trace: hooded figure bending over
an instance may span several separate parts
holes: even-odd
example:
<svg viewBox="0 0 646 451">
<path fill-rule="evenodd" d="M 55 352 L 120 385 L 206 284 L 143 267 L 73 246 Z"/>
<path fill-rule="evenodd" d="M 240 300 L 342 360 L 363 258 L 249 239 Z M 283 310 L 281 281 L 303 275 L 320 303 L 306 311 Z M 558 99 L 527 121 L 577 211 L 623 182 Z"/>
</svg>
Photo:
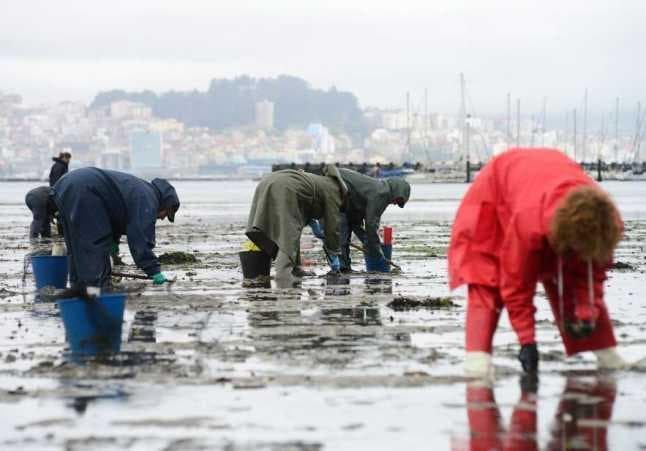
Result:
<svg viewBox="0 0 646 451">
<path fill-rule="evenodd" d="M 410 198 L 410 185 L 405 179 L 398 177 L 392 177 L 381 180 L 361 174 L 355 171 L 341 168 L 339 171 L 348 188 L 348 207 L 345 214 L 342 218 L 341 231 L 341 271 L 346 272 L 351 271 L 350 246 L 352 231 L 364 245 L 370 257 L 378 261 L 385 260 L 378 232 L 380 225 L 381 217 L 388 205 L 395 204 L 403 208 Z"/>
<path fill-rule="evenodd" d="M 31 190 L 26 194 L 25 203 L 32 213 L 33 219 L 30 226 L 30 231 L 29 235 L 30 239 L 35 239 L 39 237 L 46 238 L 51 238 L 51 225 L 55 213 L 57 209 L 50 195 L 50 187 L 46 186 L 41 186 Z"/>
<path fill-rule="evenodd" d="M 622 221 L 615 205 L 594 181 L 573 161 L 556 149 L 511 149 L 489 162 L 481 171 L 463 199 L 454 221 L 448 257 L 450 285 L 451 289 L 468 283 L 468 299 L 466 325 L 466 372 L 475 376 L 490 374 L 493 337 L 501 311 L 505 308 L 521 347 L 519 359 L 525 372 L 537 372 L 538 366 L 533 299 L 538 281 L 543 284 L 568 356 L 582 351 L 595 351 L 600 367 L 621 367 L 624 363 L 615 351 L 616 343 L 608 312 L 603 300 L 603 280 L 622 233 Z"/>
<path fill-rule="evenodd" d="M 160 268 L 160 263 L 153 251 L 155 244 L 155 221 L 167 218 L 172 222 L 180 205 L 175 189 L 165 179 L 155 179 L 149 183 L 132 175 L 119 172 L 94 168 L 83 168 L 71 172 L 59 180 L 53 188 L 54 201 L 58 207 L 69 257 L 70 279 L 73 288 L 109 287 L 111 274 L 110 255 L 112 249 L 122 235 L 126 235 L 130 251 L 136 265 L 152 277 L 155 284 L 163 284 L 166 279 Z"/>
<path fill-rule="evenodd" d="M 338 256 L 340 252 L 339 232 L 341 211 L 345 208 L 347 188 L 335 166 L 327 165 L 322 176 L 291 169 L 274 172 L 264 177 L 256 188 L 249 216 L 246 236 L 264 252 L 276 260 L 276 278 L 289 281 L 294 277 L 293 272 L 299 263 L 301 230 L 313 219 L 324 219 L 326 223 L 324 244 L 330 254 L 332 271 L 338 271 L 340 267 Z"/>
</svg>

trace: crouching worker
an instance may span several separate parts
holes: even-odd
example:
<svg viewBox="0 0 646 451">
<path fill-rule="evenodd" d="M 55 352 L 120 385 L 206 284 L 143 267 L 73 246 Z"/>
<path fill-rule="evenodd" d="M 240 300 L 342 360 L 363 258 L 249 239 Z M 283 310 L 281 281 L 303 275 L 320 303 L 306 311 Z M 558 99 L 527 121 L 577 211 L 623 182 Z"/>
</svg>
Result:
<svg viewBox="0 0 646 451">
<path fill-rule="evenodd" d="M 46 186 L 41 186 L 31 190 L 26 194 L 25 203 L 32 213 L 33 218 L 30 226 L 29 239 L 46 238 L 51 238 L 51 224 L 57 209 L 55 204 L 50 195 L 50 187 Z"/>
<path fill-rule="evenodd" d="M 69 173 L 53 186 L 54 200 L 58 208 L 69 256 L 70 281 L 73 289 L 85 290 L 89 287 L 109 288 L 111 275 L 110 254 L 121 235 L 126 235 L 129 248 L 135 264 L 153 279 L 154 284 L 163 284 L 167 279 L 160 269 L 160 263 L 153 251 L 155 244 L 155 221 L 167 218 L 172 222 L 180 205 L 175 189 L 165 179 L 155 179 L 150 183 L 131 175 L 119 172 L 94 168 L 82 168 Z"/>
<path fill-rule="evenodd" d="M 341 233 L 341 272 L 351 272 L 350 246 L 352 231 L 363 244 L 369 257 L 377 262 L 386 262 L 378 233 L 381 217 L 388 206 L 393 204 L 403 208 L 410 198 L 411 185 L 404 179 L 399 177 L 391 177 L 381 180 L 370 177 L 348 169 L 340 169 L 339 171 L 348 188 L 348 208 L 342 218 L 340 233 Z"/>
<path fill-rule="evenodd" d="M 294 272 L 300 261 L 300 242 L 302 230 L 313 219 L 324 219 L 326 224 L 324 243 L 330 255 L 330 266 L 335 273 L 340 270 L 339 255 L 340 251 L 339 234 L 340 213 L 345 207 L 347 189 L 336 167 L 330 165 L 325 168 L 323 176 L 290 169 L 274 172 L 264 177 L 256 188 L 249 216 L 246 234 L 251 241 L 275 261 L 276 278 L 286 285 L 295 281 L 299 278 Z"/>
<path fill-rule="evenodd" d="M 448 257 L 450 285 L 452 289 L 468 283 L 468 299 L 466 319 L 466 356 L 465 369 L 468 375 L 481 376 L 491 375 L 492 341 L 501 311 L 505 308 L 521 347 L 518 357 L 525 372 L 534 373 L 538 371 L 538 353 L 535 334 L 535 308 L 533 302 L 537 282 L 542 282 L 548 298 L 568 356 L 585 351 L 594 351 L 600 368 L 619 368 L 625 364 L 616 352 L 616 343 L 608 311 L 603 300 L 603 281 L 622 233 L 622 222 L 618 210 L 605 192 L 574 162 L 556 149 L 512 149 L 495 158 L 484 167 L 464 197 L 454 220 Z"/>
</svg>

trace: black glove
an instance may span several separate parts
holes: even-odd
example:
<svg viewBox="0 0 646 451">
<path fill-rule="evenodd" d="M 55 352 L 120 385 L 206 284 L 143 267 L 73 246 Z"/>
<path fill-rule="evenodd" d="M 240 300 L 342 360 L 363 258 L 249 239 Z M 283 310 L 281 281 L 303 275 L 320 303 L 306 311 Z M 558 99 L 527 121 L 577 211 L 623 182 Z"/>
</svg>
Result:
<svg viewBox="0 0 646 451">
<path fill-rule="evenodd" d="M 595 323 L 592 321 L 580 320 L 575 321 L 565 321 L 565 328 L 567 333 L 575 339 L 581 339 L 589 337 L 594 332 L 595 328 Z"/>
<path fill-rule="evenodd" d="M 518 358 L 521 363 L 524 372 L 529 373 L 538 373 L 538 366 L 539 356 L 536 344 L 532 343 L 533 344 L 526 344 L 521 346 L 521 349 L 518 355 Z"/>
<path fill-rule="evenodd" d="M 520 378 L 520 387 L 523 394 L 529 393 L 536 394 L 538 390 L 538 383 L 539 381 L 537 373 L 523 373 Z"/>
</svg>

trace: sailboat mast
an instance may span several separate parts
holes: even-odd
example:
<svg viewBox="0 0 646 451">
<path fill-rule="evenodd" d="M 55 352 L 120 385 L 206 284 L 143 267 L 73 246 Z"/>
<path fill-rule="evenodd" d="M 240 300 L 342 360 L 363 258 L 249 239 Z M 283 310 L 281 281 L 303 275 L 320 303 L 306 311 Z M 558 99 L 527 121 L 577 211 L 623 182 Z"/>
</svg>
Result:
<svg viewBox="0 0 646 451">
<path fill-rule="evenodd" d="M 517 98 L 516 101 L 516 147 L 520 147 L 520 98 Z"/>
<path fill-rule="evenodd" d="M 615 129 L 614 152 L 614 157 L 615 163 L 618 163 L 618 156 L 619 140 L 618 136 L 619 116 L 619 97 L 616 98 L 615 111 Z"/>
<path fill-rule="evenodd" d="M 508 147 L 511 141 L 511 94 L 507 92 L 507 113 L 506 128 L 506 132 Z"/>
<path fill-rule="evenodd" d="M 411 158 L 411 128 L 410 105 L 410 93 L 408 90 L 406 93 L 406 138 L 407 158 Z"/>
<path fill-rule="evenodd" d="M 573 141 L 574 147 L 573 158 L 576 162 L 577 160 L 577 110 L 576 107 L 573 111 Z"/>
<path fill-rule="evenodd" d="M 639 148 L 641 140 L 641 102 L 638 102 L 637 107 L 636 126 L 635 137 L 633 145 L 633 163 L 637 163 L 639 151 Z"/>
<path fill-rule="evenodd" d="M 586 157 L 587 145 L 587 130 L 588 108 L 588 90 L 586 87 L 584 97 L 584 104 L 583 125 L 583 129 L 582 152 L 582 161 L 585 161 Z"/>
<path fill-rule="evenodd" d="M 547 128 L 546 125 L 546 116 L 547 100 L 547 96 L 544 96 L 543 100 L 542 117 L 542 131 L 541 146 L 544 147 L 545 145 L 545 136 Z"/>
</svg>

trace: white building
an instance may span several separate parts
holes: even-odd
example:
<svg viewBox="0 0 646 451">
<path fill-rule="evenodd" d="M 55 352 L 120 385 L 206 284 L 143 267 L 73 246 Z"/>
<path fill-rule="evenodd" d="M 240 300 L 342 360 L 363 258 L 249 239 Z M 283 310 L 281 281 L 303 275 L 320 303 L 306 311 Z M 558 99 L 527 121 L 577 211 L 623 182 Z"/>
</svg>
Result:
<svg viewBox="0 0 646 451">
<path fill-rule="evenodd" d="M 264 101 L 257 102 L 255 106 L 255 117 L 256 127 L 263 130 L 269 130 L 273 129 L 274 125 L 274 103 L 267 100 L 262 100 Z"/>
<path fill-rule="evenodd" d="M 323 157 L 335 154 L 335 142 L 334 138 L 326 127 L 319 123 L 312 123 L 307 128 L 307 133 L 312 137 L 312 147 L 315 152 Z"/>
<path fill-rule="evenodd" d="M 152 109 L 144 104 L 127 101 L 118 101 L 110 103 L 110 116 L 115 119 L 124 119 L 128 118 L 133 119 L 148 119 L 152 117 Z"/>
</svg>

